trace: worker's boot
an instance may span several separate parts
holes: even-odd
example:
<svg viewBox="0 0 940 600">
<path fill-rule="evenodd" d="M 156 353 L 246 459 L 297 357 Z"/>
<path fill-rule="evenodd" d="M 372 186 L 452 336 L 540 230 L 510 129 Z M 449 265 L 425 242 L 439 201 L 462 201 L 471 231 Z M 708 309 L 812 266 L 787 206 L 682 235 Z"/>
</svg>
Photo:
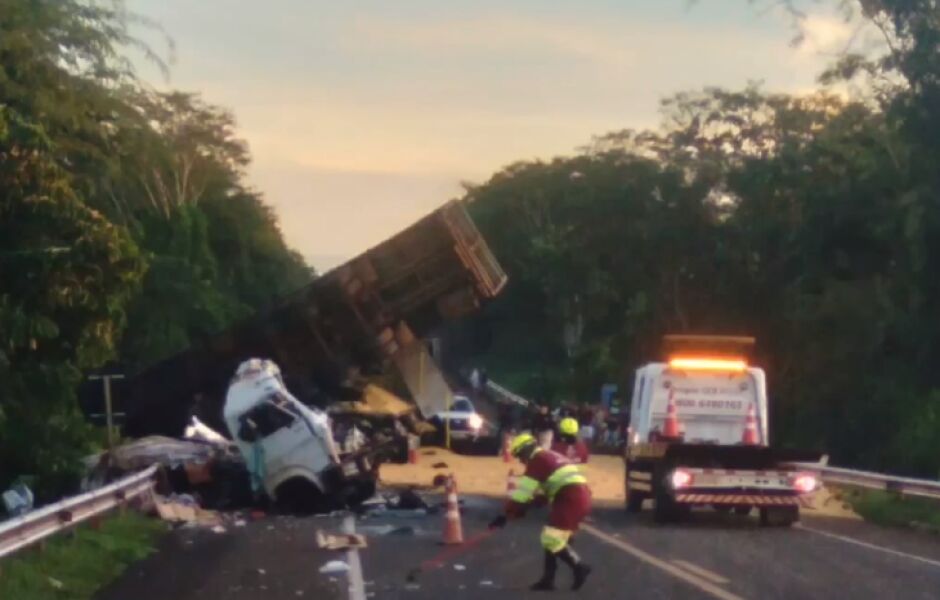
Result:
<svg viewBox="0 0 940 600">
<path fill-rule="evenodd" d="M 529 588 L 534 591 L 553 591 L 555 588 L 554 582 L 557 569 L 557 560 L 554 554 L 546 550 L 544 553 L 543 577 Z"/>
<path fill-rule="evenodd" d="M 559 552 L 558 557 L 572 569 L 573 575 L 573 579 L 572 590 L 579 590 L 585 583 L 592 570 L 591 567 L 583 563 L 577 553 L 569 545 Z"/>
</svg>

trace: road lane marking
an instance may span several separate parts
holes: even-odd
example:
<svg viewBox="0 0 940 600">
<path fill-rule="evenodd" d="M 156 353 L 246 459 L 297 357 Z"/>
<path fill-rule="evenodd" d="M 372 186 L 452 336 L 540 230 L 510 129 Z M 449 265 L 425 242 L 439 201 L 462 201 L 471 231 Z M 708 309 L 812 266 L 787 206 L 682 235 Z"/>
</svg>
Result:
<svg viewBox="0 0 940 600">
<path fill-rule="evenodd" d="M 692 563 L 683 560 L 673 559 L 672 563 L 716 584 L 723 585 L 730 583 L 730 580 L 718 574 Z"/>
<path fill-rule="evenodd" d="M 357 549 L 353 548 L 347 551 L 347 561 L 349 566 L 348 577 L 348 582 L 349 600 L 366 600 L 365 588 L 360 557 Z M 350 535 L 355 534 L 355 517 L 351 515 L 347 515 L 344 519 L 342 524 L 343 532 Z"/>
<path fill-rule="evenodd" d="M 708 580 L 693 574 L 654 556 L 620 539 L 615 538 L 591 525 L 585 524 L 582 529 L 600 540 L 625 552 L 644 562 L 692 585 L 701 591 L 721 600 L 744 600 L 744 599 L 720 587 Z"/>
<path fill-rule="evenodd" d="M 869 549 L 919 562 L 940 568 L 940 561 L 938 561 L 912 554 L 880 546 L 853 538 L 805 526 L 801 524 L 797 524 L 795 528 L 822 536 Z"/>
</svg>

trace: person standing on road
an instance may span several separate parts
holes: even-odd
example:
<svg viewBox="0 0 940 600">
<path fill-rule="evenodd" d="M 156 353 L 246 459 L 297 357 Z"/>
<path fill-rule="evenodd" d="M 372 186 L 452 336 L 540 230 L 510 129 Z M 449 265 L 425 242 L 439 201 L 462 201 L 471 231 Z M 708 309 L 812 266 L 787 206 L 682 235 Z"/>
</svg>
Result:
<svg viewBox="0 0 940 600">
<path fill-rule="evenodd" d="M 530 588 L 536 591 L 550 591 L 555 589 L 555 578 L 558 558 L 572 569 L 573 577 L 572 590 L 578 590 L 584 585 L 592 569 L 583 562 L 571 546 L 571 539 L 591 510 L 591 493 L 586 479 L 578 467 L 556 452 L 542 449 L 531 434 L 524 433 L 516 437 L 511 444 L 511 453 L 526 465 L 525 473 L 519 480 L 507 503 L 505 514 L 500 515 L 489 524 L 491 529 L 501 528 L 506 525 L 509 518 L 522 518 L 530 504 L 545 501 L 551 506 L 548 522 L 541 532 L 541 542 L 544 552 L 544 564 L 542 577 Z"/>
<path fill-rule="evenodd" d="M 589 451 L 587 445 L 583 440 L 579 438 L 579 426 L 577 420 L 572 417 L 566 417 L 560 421 L 558 429 L 558 436 L 551 449 L 567 458 L 573 463 L 586 464 L 589 459 Z"/>
<path fill-rule="evenodd" d="M 538 437 L 538 442 L 541 447 L 546 450 L 550 449 L 552 445 L 552 440 L 555 427 L 553 418 L 549 411 L 549 406 L 543 404 L 539 407 L 538 411 L 533 420 L 533 425 L 532 429 Z"/>
</svg>

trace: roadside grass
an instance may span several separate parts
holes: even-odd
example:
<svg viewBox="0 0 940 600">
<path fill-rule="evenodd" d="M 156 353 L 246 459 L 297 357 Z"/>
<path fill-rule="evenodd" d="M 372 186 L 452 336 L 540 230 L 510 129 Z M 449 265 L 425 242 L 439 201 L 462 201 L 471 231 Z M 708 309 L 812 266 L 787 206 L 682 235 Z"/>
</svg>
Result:
<svg viewBox="0 0 940 600">
<path fill-rule="evenodd" d="M 848 502 L 859 516 L 868 521 L 878 524 L 891 526 L 914 527 L 940 533 L 940 502 L 922 498 L 902 497 L 896 494 L 880 491 L 843 488 L 840 495 L 844 501 Z"/>
<path fill-rule="evenodd" d="M 71 535 L 67 534 L 49 539 L 42 551 L 32 548 L 25 549 L 19 554 L 0 561 L 0 600 L 88 600 L 99 589 L 116 578 L 131 564 L 147 556 L 153 551 L 154 543 L 167 529 L 163 522 L 131 512 L 104 520 L 98 530 L 82 525 Z"/>
</svg>

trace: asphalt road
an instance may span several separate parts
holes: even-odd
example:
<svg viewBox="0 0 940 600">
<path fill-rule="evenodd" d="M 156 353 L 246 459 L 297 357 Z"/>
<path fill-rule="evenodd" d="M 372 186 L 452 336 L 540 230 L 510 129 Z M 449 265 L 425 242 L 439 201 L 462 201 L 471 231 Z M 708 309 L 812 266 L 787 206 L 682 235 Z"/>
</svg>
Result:
<svg viewBox="0 0 940 600">
<path fill-rule="evenodd" d="M 940 539 L 929 534 L 884 529 L 856 521 L 813 519 L 792 530 L 761 529 L 755 517 L 743 518 L 706 511 L 695 513 L 687 524 L 655 526 L 647 513 L 630 517 L 617 507 L 597 508 L 590 523 L 574 542 L 584 559 L 596 568 L 592 578 L 578 596 L 590 600 L 618 598 L 735 599 L 869 598 L 940 599 Z M 317 549 L 314 541 L 316 530 L 340 531 L 339 518 L 268 518 L 220 535 L 205 531 L 179 530 L 167 538 L 158 553 L 128 571 L 124 577 L 99 595 L 98 600 L 246 598 L 280 599 L 306 597 L 330 600 L 350 598 L 346 577 L 321 575 L 317 570 L 329 560 L 346 556 Z M 538 577 L 542 563 L 537 538 L 543 514 L 538 512 L 460 551 L 439 546 L 442 517 L 375 516 L 356 521 L 357 530 L 369 538 L 369 547 L 359 552 L 366 598 L 426 600 L 538 598 L 546 595 L 528 591 L 527 586 Z M 463 524 L 467 540 L 479 534 L 500 505 L 492 499 L 465 498 Z M 406 575 L 423 562 L 453 552 L 459 553 L 409 582 Z M 570 574 L 560 565 L 557 595 L 574 596 L 567 588 Z"/>
</svg>

